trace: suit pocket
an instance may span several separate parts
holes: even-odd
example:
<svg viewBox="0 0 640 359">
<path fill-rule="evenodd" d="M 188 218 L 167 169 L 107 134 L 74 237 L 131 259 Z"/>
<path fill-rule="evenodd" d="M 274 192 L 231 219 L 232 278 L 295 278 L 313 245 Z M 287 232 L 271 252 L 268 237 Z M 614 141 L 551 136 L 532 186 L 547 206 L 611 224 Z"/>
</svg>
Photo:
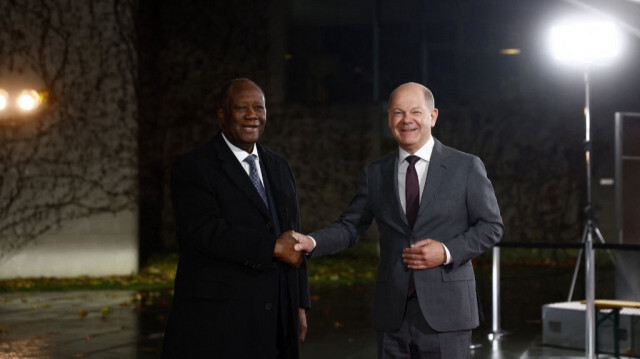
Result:
<svg viewBox="0 0 640 359">
<path fill-rule="evenodd" d="M 471 280 L 475 279 L 473 268 L 471 265 L 465 265 L 467 266 L 460 267 L 455 270 L 449 272 L 445 271 L 442 272 L 442 280 L 445 282 L 456 281 Z"/>
</svg>

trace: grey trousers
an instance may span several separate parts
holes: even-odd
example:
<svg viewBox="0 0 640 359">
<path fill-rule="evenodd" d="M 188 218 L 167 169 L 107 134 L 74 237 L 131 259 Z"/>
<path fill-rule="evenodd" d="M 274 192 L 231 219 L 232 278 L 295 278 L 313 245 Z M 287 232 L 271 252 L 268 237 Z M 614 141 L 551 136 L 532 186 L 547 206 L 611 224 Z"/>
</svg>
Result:
<svg viewBox="0 0 640 359">
<path fill-rule="evenodd" d="M 383 332 L 377 332 L 378 359 L 468 359 L 470 356 L 471 330 L 448 332 L 436 332 L 428 325 L 421 312 L 417 298 L 413 295 L 406 303 L 405 315 L 400 329 L 395 333 Z"/>
</svg>

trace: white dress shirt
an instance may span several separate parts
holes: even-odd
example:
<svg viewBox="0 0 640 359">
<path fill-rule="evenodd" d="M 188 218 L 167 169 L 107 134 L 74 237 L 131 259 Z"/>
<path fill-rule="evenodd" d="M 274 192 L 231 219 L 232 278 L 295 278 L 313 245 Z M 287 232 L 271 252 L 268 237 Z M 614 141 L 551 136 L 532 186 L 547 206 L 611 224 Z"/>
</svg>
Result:
<svg viewBox="0 0 640 359">
<path fill-rule="evenodd" d="M 421 201 L 422 196 L 425 186 L 430 160 L 435 142 L 433 137 L 430 137 L 428 141 L 419 149 L 412 154 L 420 158 L 414 165 L 416 170 L 419 181 L 419 200 Z M 409 164 L 405 159 L 411 154 L 399 147 L 398 162 L 398 192 L 402 208 L 406 215 L 406 194 L 405 190 L 406 186 L 406 174 Z M 449 250 L 443 242 L 443 245 L 446 255 L 445 265 L 450 263 L 452 259 Z"/>
<path fill-rule="evenodd" d="M 419 181 L 419 194 L 420 201 L 425 186 L 429 163 L 434 145 L 434 140 L 431 136 L 428 141 L 417 151 L 413 155 L 421 158 L 415 163 L 415 167 Z M 412 154 L 399 147 L 398 164 L 398 191 L 401 204 L 403 210 L 406 215 L 406 195 L 405 191 L 406 187 L 406 174 L 409 164 L 405 159 Z"/>
<path fill-rule="evenodd" d="M 244 150 L 230 143 L 222 133 L 222 135 L 224 140 L 227 144 L 240 163 L 244 169 L 248 176 L 250 176 L 250 164 L 244 161 L 248 156 L 253 155 L 257 156 L 255 162 L 260 180 L 264 187 L 264 182 L 260 165 L 259 157 L 256 144 L 254 144 L 252 153 L 250 155 Z"/>
</svg>

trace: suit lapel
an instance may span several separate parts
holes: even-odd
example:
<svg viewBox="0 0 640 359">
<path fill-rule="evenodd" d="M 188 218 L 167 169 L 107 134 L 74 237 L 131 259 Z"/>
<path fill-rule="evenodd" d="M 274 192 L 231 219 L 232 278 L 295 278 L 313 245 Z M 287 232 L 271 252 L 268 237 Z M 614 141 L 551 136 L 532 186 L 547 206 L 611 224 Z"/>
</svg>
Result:
<svg viewBox="0 0 640 359">
<path fill-rule="evenodd" d="M 266 175 L 270 183 L 270 190 L 273 202 L 276 208 L 275 209 L 280 222 L 280 228 L 283 232 L 293 228 L 293 224 L 290 223 L 288 213 L 283 196 L 282 191 L 287 187 L 284 182 L 284 176 L 282 167 L 280 162 L 276 160 L 276 158 L 266 151 L 259 144 L 258 149 L 263 166 L 262 170 Z"/>
<path fill-rule="evenodd" d="M 385 173 L 384 177 L 389 179 L 390 185 L 391 190 L 385 192 L 389 193 L 391 198 L 389 199 L 391 204 L 390 208 L 395 209 L 390 212 L 397 215 L 398 215 L 401 222 L 403 222 L 407 227 L 409 226 L 407 218 L 403 208 L 402 207 L 402 203 L 400 199 L 400 194 L 398 188 L 398 169 L 399 165 L 398 160 L 399 153 L 395 150 L 393 158 L 393 166 L 388 165 L 384 167 L 387 168 L 391 171 L 389 173 Z M 384 188 L 390 188 L 386 183 Z"/>
<path fill-rule="evenodd" d="M 379 192 L 383 197 L 382 203 L 386 204 L 383 208 L 379 209 L 382 211 L 382 218 L 388 219 L 390 225 L 395 226 L 402 222 L 408 229 L 408 222 L 400 201 L 398 186 L 398 151 L 395 151 L 389 155 L 381 165 L 380 173 L 381 177 L 380 179 L 381 183 Z M 397 229 L 399 231 L 404 231 L 403 226 L 399 225 Z"/>
<path fill-rule="evenodd" d="M 424 219 L 424 213 L 426 209 L 433 201 L 438 188 L 444 179 L 447 171 L 446 161 L 447 155 L 443 145 L 439 141 L 434 139 L 435 143 L 429 164 L 425 186 L 421 199 L 416 223 Z"/>
<path fill-rule="evenodd" d="M 216 150 L 217 156 L 221 164 L 223 170 L 240 191 L 246 195 L 253 203 L 266 217 L 270 217 L 268 210 L 244 169 L 225 142 L 221 134 L 218 134 L 214 139 L 214 143 Z"/>
</svg>

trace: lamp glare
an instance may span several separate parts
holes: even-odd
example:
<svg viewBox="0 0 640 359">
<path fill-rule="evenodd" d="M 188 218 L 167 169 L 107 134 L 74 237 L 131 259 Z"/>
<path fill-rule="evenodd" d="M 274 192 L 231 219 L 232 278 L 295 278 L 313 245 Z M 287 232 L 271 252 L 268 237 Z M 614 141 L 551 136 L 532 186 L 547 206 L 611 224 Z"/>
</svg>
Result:
<svg viewBox="0 0 640 359">
<path fill-rule="evenodd" d="M 8 94 L 5 90 L 1 89 L 0 90 L 0 111 L 4 111 L 7 107 L 9 100 Z"/>
<path fill-rule="evenodd" d="M 566 23 L 552 28 L 551 33 L 551 49 L 556 59 L 563 62 L 575 63 L 585 65 L 598 65 L 605 64 L 620 53 L 622 41 L 620 32 L 615 24 L 611 22 L 597 21 L 584 22 Z"/>
<path fill-rule="evenodd" d="M 32 111 L 37 108 L 40 103 L 40 97 L 38 93 L 34 90 L 23 90 L 20 94 L 17 100 L 17 104 L 20 109 L 24 111 Z"/>
</svg>

